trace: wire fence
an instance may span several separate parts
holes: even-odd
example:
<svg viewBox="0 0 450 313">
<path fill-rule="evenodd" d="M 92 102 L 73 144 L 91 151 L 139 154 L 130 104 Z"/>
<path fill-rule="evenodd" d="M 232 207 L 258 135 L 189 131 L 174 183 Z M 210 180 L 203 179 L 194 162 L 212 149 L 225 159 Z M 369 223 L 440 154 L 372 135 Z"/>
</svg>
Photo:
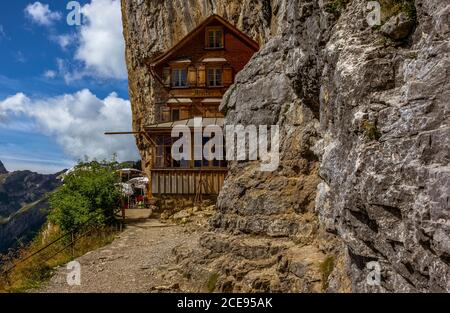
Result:
<svg viewBox="0 0 450 313">
<path fill-rule="evenodd" d="M 71 230 L 64 233 L 60 236 L 50 242 L 43 247 L 25 257 L 20 259 L 12 264 L 9 268 L 4 269 L 0 272 L 0 276 L 7 280 L 10 273 L 20 265 L 34 257 L 42 253 L 52 247 L 56 244 L 60 242 L 64 239 L 70 237 L 70 242 L 45 259 L 40 261 L 41 264 L 44 264 L 66 250 L 72 247 L 72 259 L 75 255 L 74 248 L 76 242 L 82 239 L 87 237 L 89 234 L 98 229 L 98 225 L 92 221 L 97 217 L 93 217 L 88 220 L 75 228 Z M 112 219 L 119 221 L 120 231 L 122 231 L 123 225 L 123 220 L 121 221 L 116 219 L 117 215 L 121 210 L 117 210 L 110 216 L 105 219 L 104 222 L 107 222 Z"/>
</svg>

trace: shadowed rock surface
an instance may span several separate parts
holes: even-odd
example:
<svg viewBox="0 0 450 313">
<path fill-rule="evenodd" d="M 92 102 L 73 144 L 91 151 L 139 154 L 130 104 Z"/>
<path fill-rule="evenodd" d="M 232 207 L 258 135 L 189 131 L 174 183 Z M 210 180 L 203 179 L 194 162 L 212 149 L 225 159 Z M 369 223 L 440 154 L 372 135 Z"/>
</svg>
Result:
<svg viewBox="0 0 450 313">
<path fill-rule="evenodd" d="M 419 0 L 409 3 L 407 12 L 394 11 L 389 0 L 381 1 L 383 25 L 371 28 L 367 22 L 366 1 L 321 1 L 245 0 L 237 2 L 224 0 L 198 1 L 140 1 L 122 0 L 123 17 L 134 127 L 137 131 L 154 119 L 152 98 L 156 85 L 143 61 L 167 50 L 210 14 L 217 13 L 260 42 L 261 49 L 238 76 L 221 103 L 228 124 L 279 124 L 281 131 L 281 164 L 273 174 L 260 172 L 258 163 L 244 162 L 230 165 L 230 173 L 218 201 L 218 212 L 211 220 L 211 231 L 201 238 L 202 251 L 175 251 L 191 279 L 217 273 L 218 288 L 225 291 L 413 291 L 450 291 L 450 264 L 449 197 L 450 191 L 449 36 L 450 5 L 444 0 Z M 370 286 L 365 282 L 370 270 L 365 265 L 371 261 L 380 262 L 383 278 L 380 286 Z M 145 169 L 151 157 L 143 139 L 137 138 Z"/>
<path fill-rule="evenodd" d="M 8 172 L 2 162 L 0 160 L 0 175 L 5 174 L 9 173 Z"/>
</svg>

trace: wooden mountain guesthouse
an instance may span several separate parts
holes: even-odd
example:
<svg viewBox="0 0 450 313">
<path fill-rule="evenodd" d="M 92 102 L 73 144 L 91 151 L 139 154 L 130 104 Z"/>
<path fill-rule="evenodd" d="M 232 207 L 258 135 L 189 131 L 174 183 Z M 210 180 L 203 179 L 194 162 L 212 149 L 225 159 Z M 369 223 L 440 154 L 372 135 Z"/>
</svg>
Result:
<svg viewBox="0 0 450 313">
<path fill-rule="evenodd" d="M 213 15 L 208 18 L 168 51 L 152 60 L 148 61 L 149 71 L 156 82 L 154 105 L 155 103 L 155 124 L 146 126 L 142 133 L 151 145 L 153 159 L 145 167 L 150 168 L 148 196 L 177 195 L 197 196 L 206 195 L 217 195 L 222 187 L 227 171 L 227 163 L 223 160 L 195 160 L 192 156 L 191 161 L 175 161 L 171 156 L 171 145 L 179 138 L 171 138 L 171 130 L 174 125 L 187 125 L 193 130 L 193 121 L 195 117 L 203 117 L 203 127 L 213 124 L 223 127 L 224 121 L 224 116 L 219 110 L 223 95 L 232 84 L 237 73 L 242 70 L 252 57 L 259 49 L 258 43 L 219 16 Z"/>
</svg>

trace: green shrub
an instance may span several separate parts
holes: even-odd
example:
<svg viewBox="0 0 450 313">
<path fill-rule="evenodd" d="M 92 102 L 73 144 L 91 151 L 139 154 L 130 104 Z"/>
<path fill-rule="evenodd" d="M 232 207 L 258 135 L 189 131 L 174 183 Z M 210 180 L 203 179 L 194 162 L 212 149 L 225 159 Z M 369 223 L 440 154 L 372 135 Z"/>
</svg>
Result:
<svg viewBox="0 0 450 313">
<path fill-rule="evenodd" d="M 320 271 L 322 275 L 322 289 L 325 291 L 328 287 L 328 279 L 334 268 L 335 264 L 335 258 L 332 256 L 328 256 L 320 265 Z"/>
<path fill-rule="evenodd" d="M 332 14 L 336 16 L 339 16 L 344 8 L 345 8 L 348 1 L 349 0 L 334 0 L 325 5 L 325 11 Z"/>
<path fill-rule="evenodd" d="M 79 163 L 73 170 L 64 177 L 64 184 L 56 191 L 50 195 L 50 208 L 49 221 L 57 225 L 64 231 L 70 231 L 78 228 L 89 221 L 88 225 L 93 225 L 104 226 L 111 223 L 113 214 L 119 203 L 120 197 L 120 191 L 117 186 L 118 178 L 115 170 L 116 166 L 116 162 L 106 163 L 100 163 L 96 161 Z"/>
<path fill-rule="evenodd" d="M 213 293 L 216 288 L 216 286 L 219 276 L 217 273 L 211 273 L 208 278 L 206 286 L 208 291 L 208 292 Z"/>
<path fill-rule="evenodd" d="M 386 22 L 389 18 L 398 14 L 402 12 L 406 13 L 411 20 L 415 22 L 417 19 L 417 15 L 414 0 L 380 0 L 382 18 L 382 22 Z"/>
</svg>

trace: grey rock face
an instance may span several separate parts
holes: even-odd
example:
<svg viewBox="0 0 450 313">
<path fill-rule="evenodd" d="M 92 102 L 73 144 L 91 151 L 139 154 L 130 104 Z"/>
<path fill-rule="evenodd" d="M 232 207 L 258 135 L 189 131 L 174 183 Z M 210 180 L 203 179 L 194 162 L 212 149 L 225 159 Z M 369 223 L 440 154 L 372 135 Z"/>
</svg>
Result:
<svg viewBox="0 0 450 313">
<path fill-rule="evenodd" d="M 164 1 L 145 8 L 147 2 L 123 1 L 125 33 L 135 125 L 152 117 L 151 81 L 141 60 L 149 54 L 163 51 L 211 12 L 218 13 L 261 42 L 262 48 L 239 75 L 222 102 L 228 124 L 280 125 L 280 167 L 273 173 L 261 173 L 258 162 L 239 162 L 230 165 L 230 172 L 218 200 L 218 212 L 211 220 L 211 234 L 207 234 L 202 242 L 205 249 L 201 263 L 190 261 L 186 265 L 193 271 L 202 264 L 220 272 L 220 281 L 225 290 L 247 290 L 245 286 L 255 286 L 254 290 L 285 291 L 295 285 L 295 290 L 310 291 L 324 290 L 369 292 L 402 291 L 450 291 L 449 235 L 450 151 L 449 25 L 450 7 L 446 0 L 416 0 L 417 20 L 413 26 L 400 14 L 387 21 L 383 31 L 394 39 L 409 39 L 402 42 L 387 41 L 382 32 L 368 26 L 366 20 L 366 1 L 356 0 L 339 8 L 339 15 L 329 11 L 329 1 L 194 1 L 172 5 Z M 381 268 L 381 285 L 367 285 L 369 261 L 377 261 Z M 317 266 L 331 257 L 335 259 L 333 271 L 322 277 Z M 258 252 L 235 253 L 235 245 L 250 239 L 249 248 Z M 274 251 L 258 248 L 276 240 L 281 248 Z M 310 285 L 320 276 L 322 286 Z M 145 162 L 147 156 L 144 147 L 140 147 Z M 266 272 L 269 281 L 260 281 Z M 306 263 L 309 255 L 316 263 Z M 351 286 L 347 286 L 346 275 L 351 279 Z M 252 260 L 257 254 L 258 266 Z"/>
<path fill-rule="evenodd" d="M 450 242 L 448 217 L 449 212 L 450 176 L 449 168 L 450 124 L 449 31 L 443 25 L 448 23 L 448 14 L 450 7 L 446 1 L 419 1 L 417 8 L 417 26 L 410 43 L 401 45 L 381 43 L 377 33 L 359 26 L 363 3 L 343 12 L 325 49 L 327 59 L 336 61 L 326 65 L 322 74 L 321 95 L 322 144 L 321 163 L 319 174 L 323 180 L 319 186 L 316 207 L 322 222 L 344 240 L 348 248 L 350 273 L 355 291 L 450 291 L 450 266 L 446 242 Z M 370 286 L 365 282 L 370 270 L 365 267 L 369 261 L 377 261 L 381 265 L 381 286 Z"/>
</svg>

